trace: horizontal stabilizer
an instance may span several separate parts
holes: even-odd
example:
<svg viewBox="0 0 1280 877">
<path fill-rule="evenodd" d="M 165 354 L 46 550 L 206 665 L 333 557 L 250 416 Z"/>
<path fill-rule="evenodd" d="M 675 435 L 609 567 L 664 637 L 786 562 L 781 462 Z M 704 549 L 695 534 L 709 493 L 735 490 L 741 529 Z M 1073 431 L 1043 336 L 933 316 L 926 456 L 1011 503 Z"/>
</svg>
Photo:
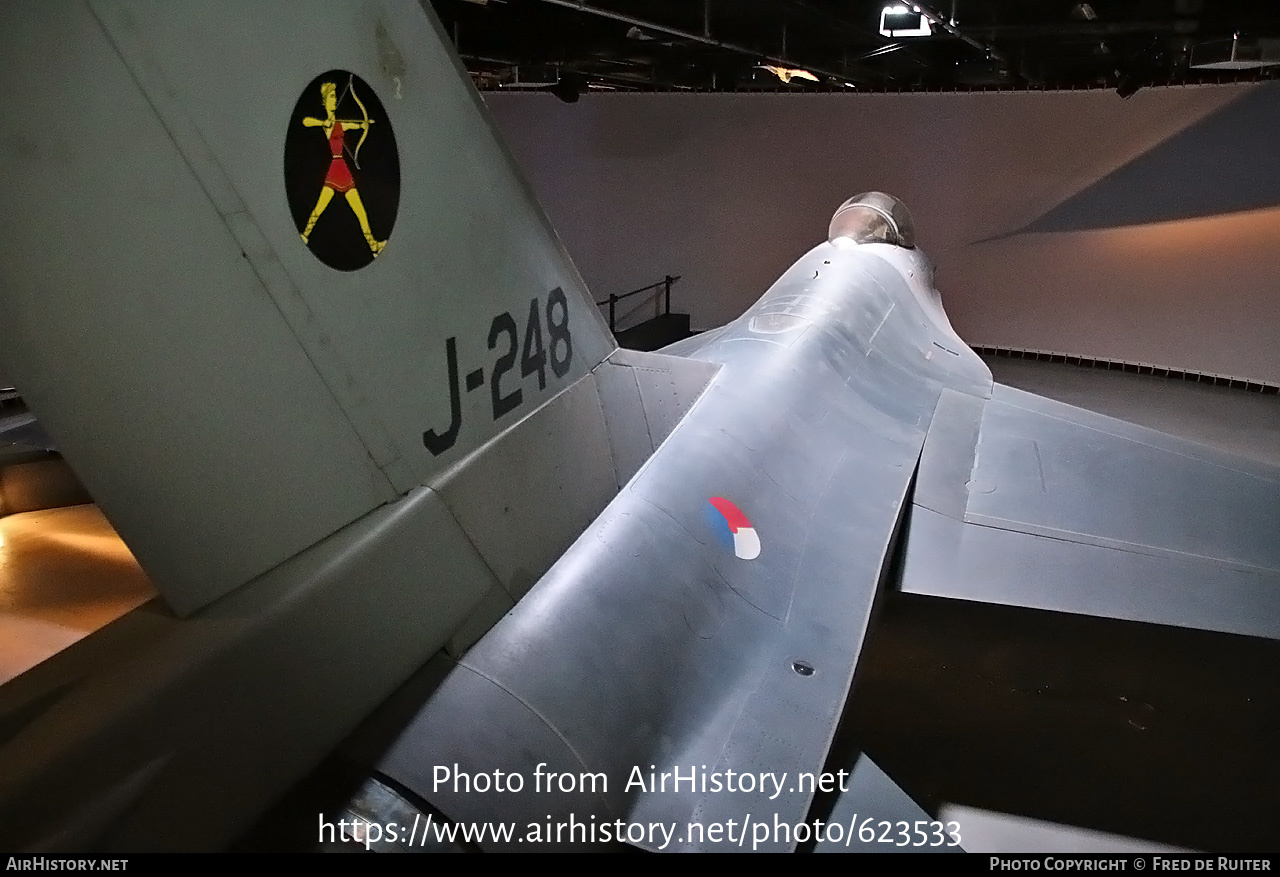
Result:
<svg viewBox="0 0 1280 877">
<path fill-rule="evenodd" d="M 997 384 L 989 401 L 945 392 L 922 451 L 906 540 L 901 588 L 908 592 L 1280 639 L 1280 469 Z"/>
<path fill-rule="evenodd" d="M 1018 853 L 1038 854 L 1169 853 L 1190 852 L 1184 849 L 1135 838 L 958 805 L 943 805 L 939 819 L 954 824 L 968 852 L 1005 854 Z"/>
<path fill-rule="evenodd" d="M 825 837 L 815 845 L 814 853 L 933 852 L 965 852 L 956 838 L 947 834 L 947 825 L 929 816 L 865 754 L 859 754 L 828 820 L 829 826 Z"/>
</svg>

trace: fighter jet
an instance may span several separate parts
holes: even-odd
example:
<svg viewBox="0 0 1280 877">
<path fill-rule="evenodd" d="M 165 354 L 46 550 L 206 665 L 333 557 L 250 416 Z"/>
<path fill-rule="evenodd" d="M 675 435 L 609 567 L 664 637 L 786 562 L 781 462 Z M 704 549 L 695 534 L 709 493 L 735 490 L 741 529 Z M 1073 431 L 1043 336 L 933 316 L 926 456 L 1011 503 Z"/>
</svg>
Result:
<svg viewBox="0 0 1280 877">
<path fill-rule="evenodd" d="M 1280 471 L 995 384 L 986 365 L 951 328 L 907 207 L 884 193 L 855 194 L 836 209 L 826 234 L 736 321 L 653 354 L 619 349 L 496 133 L 427 3 L 178 4 L 139 0 L 70 1 L 0 7 L 1 94 L 7 120 L 0 240 L 0 365 L 154 584 L 159 596 L 0 688 L 0 846 L 23 851 L 223 849 L 394 694 L 399 723 L 369 765 L 384 804 L 410 822 L 615 825 L 611 835 L 550 832 L 548 847 L 589 847 L 604 840 L 664 851 L 740 847 L 746 824 L 807 825 L 823 775 L 861 775 L 822 814 L 888 816 L 911 809 L 886 779 L 831 758 L 875 601 L 886 588 L 1274 638 L 1280 630 Z M 950 828 L 922 814 L 930 847 L 963 846 Z M 792 850 L 804 843 L 795 830 L 755 839 L 753 849 Z M 481 848 L 527 848 L 520 838 L 487 837 Z M 622 825 L 673 827 L 633 837 Z M 431 685 L 403 687 L 432 667 Z"/>
</svg>

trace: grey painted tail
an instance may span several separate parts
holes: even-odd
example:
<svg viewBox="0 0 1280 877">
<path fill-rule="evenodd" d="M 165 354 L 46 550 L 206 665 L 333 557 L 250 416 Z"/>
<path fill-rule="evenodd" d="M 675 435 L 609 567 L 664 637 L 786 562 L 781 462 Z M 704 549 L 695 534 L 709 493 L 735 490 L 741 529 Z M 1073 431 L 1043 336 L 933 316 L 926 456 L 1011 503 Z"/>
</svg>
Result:
<svg viewBox="0 0 1280 877">
<path fill-rule="evenodd" d="M 0 369 L 13 380 L 174 610 L 192 612 L 432 477 L 588 373 L 616 347 L 576 272 L 500 143 L 431 11 L 412 4 L 179 4 L 94 0 L 51 6 L 7 3 L 0 11 L 1 103 L 22 124 L 7 133 L 0 179 L 8 201 L 0 217 Z"/>
</svg>

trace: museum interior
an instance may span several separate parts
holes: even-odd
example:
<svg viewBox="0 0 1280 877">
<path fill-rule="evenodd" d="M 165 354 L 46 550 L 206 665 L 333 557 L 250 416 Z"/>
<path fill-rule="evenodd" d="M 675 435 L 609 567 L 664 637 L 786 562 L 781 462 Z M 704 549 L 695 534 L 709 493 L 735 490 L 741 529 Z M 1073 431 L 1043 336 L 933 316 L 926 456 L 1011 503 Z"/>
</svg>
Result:
<svg viewBox="0 0 1280 877">
<path fill-rule="evenodd" d="M 1172 512 L 1136 503 L 1122 515 L 1140 523 L 1240 532 L 1280 518 L 1280 81 L 1280 5 L 1260 0 L 937 1 L 926 5 L 883 0 L 444 0 L 382 4 L 362 1 L 336 5 L 379 18 L 368 70 L 349 53 L 299 79 L 290 96 L 328 68 L 356 71 L 335 99 L 343 123 L 369 136 L 364 170 L 320 103 L 305 125 L 324 128 L 361 183 L 388 115 L 398 137 L 401 232 L 433 209 L 403 194 L 421 172 L 406 106 L 416 99 L 447 123 L 452 104 L 435 105 L 413 90 L 418 63 L 397 18 L 431 12 L 493 132 L 554 230 L 596 312 L 590 319 L 638 357 L 685 357 L 733 368 L 727 336 L 793 263 L 826 241 L 833 212 L 858 192 L 888 192 L 906 207 L 953 333 L 982 360 L 995 383 L 1176 438 L 1179 460 L 1200 446 L 1216 469 L 1270 490 L 1238 521 L 1213 492 Z M 1280 799 L 1280 632 L 1142 620 L 1150 603 L 1103 613 L 932 595 L 901 586 L 909 521 L 898 520 L 853 675 L 823 764 L 866 755 L 931 819 L 962 809 L 1172 848 L 1220 853 L 1274 853 Z M 112 648 L 164 648 L 190 619 L 211 618 L 225 633 L 249 611 L 229 588 L 209 600 L 171 599 L 172 558 L 153 560 L 166 533 L 146 535 L 146 492 L 120 499 L 152 469 L 174 470 L 142 436 L 169 416 L 127 387 L 92 382 L 92 321 L 52 328 L 17 243 L 0 256 L 0 474 L 0 691 L 0 751 L 36 716 L 52 716 Z M 384 680 L 400 704 L 333 720 L 333 740 L 278 773 L 223 831 L 180 843 L 246 850 L 313 850 L 316 809 L 375 819 L 348 803 L 369 776 L 388 724 L 441 678 L 436 658 Z M 461 640 L 459 619 L 428 652 L 460 663 L 487 627 L 555 584 L 540 575 L 633 490 L 617 462 L 617 425 L 595 371 L 618 480 L 539 563 L 514 564 L 526 580 Z M 177 69 L 153 33 L 151 67 L 105 12 L 94 11 L 213 201 L 221 197 L 182 132 L 235 116 L 166 110 L 154 71 Z M 52 837 L 102 843 L 116 800 L 142 800 L 152 774 L 130 766 L 100 799 L 65 824 L 34 806 L 31 849 Z M 496 321 L 424 341 L 432 376 L 452 373 L 454 421 L 469 419 L 484 378 L 459 367 L 454 345 L 506 346 Z M 365 352 L 328 355 L 329 334 L 305 327 L 336 319 L 317 299 L 293 311 L 270 295 L 324 379 L 343 355 L 358 370 Z M 678 415 L 658 435 L 653 407 L 634 479 L 653 474 L 710 379 L 689 391 L 673 377 Z M 528 399 L 560 349 L 525 334 L 531 289 L 511 310 Z M 280 243 L 266 231 L 261 249 L 235 238 L 265 287 L 284 274 L 305 287 L 292 257 L 260 256 Z M 1231 572 L 1280 587 L 1272 546 L 1231 554 Z M 446 161 L 485 180 L 490 153 L 457 136 Z M 209 552 L 234 556 L 243 535 L 233 514 L 203 537 Z M 522 221 L 456 211 L 458 228 L 515 235 Z M 446 460 L 445 485 L 502 439 L 495 432 Z M 394 232 L 366 255 L 369 276 L 400 258 Z M 455 270 L 431 254 L 411 277 L 424 289 Z M 374 409 L 358 389 L 333 393 L 360 433 L 360 412 Z M 23 357 L 38 336 L 60 346 L 60 366 Z M 297 560 L 286 553 L 245 572 L 242 589 Z M 485 485 L 466 508 L 511 512 L 498 490 Z M 182 500 L 227 489 L 219 472 L 204 471 Z M 373 774 L 421 812 L 433 812 L 411 784 Z M 232 382 L 209 406 L 265 404 Z M 0 221 L 0 238 L 22 239 L 26 202 Z M 39 160 L 38 134 L 5 141 L 23 162 Z M 505 579 L 461 511 L 449 506 L 488 567 Z M 139 465 L 102 477 L 103 460 L 136 451 Z M 1053 460 L 1033 443 L 1043 492 L 1051 495 Z M 1150 550 L 1180 562 L 1212 553 L 1181 545 Z M 34 781 L 0 757 L 0 788 Z M 234 216 L 272 214 L 242 190 Z M 27 56 L 0 35 L 0 56 L 21 69 Z M 1213 581 L 1197 599 L 1207 606 L 1233 598 Z M 447 390 L 428 412 L 436 425 L 450 421 Z M 175 317 L 174 350 L 199 332 Z M 538 298 L 528 325 L 560 319 Z M 13 170 L 0 177 L 25 200 L 25 181 Z M 320 490 L 293 498 L 299 507 L 326 502 Z M 179 197 L 157 189 L 141 198 L 147 205 Z M 378 94 L 356 108 L 351 86 Z M 83 258 L 116 259 L 105 244 Z M 511 483 L 534 477 L 507 463 Z M 271 529 L 246 515 L 243 530 Z M 840 807 L 820 799 L 808 815 Z M 493 421 L 502 401 L 493 375 Z M 383 319 L 373 295 L 358 300 Z M 1270 596 L 1256 613 L 1280 612 Z M 242 186 L 232 166 L 226 191 Z M 158 304 L 147 319 L 173 316 Z"/>
</svg>

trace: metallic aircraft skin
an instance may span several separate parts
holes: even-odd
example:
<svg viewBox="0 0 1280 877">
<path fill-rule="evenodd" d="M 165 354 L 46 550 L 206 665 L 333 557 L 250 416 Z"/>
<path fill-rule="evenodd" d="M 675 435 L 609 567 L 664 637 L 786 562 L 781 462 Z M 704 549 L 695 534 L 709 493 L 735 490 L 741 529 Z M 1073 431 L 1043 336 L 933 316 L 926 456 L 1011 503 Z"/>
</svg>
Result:
<svg viewBox="0 0 1280 877">
<path fill-rule="evenodd" d="M 934 408 L 944 389 L 985 399 L 992 385 L 987 367 L 957 339 L 935 304 L 928 262 L 917 250 L 838 237 L 808 252 L 748 311 L 692 356 L 721 366 L 696 405 L 591 526 L 519 604 L 465 655 L 378 768 L 457 820 L 498 819 L 518 823 L 570 817 L 678 824 L 759 818 L 804 823 L 814 792 L 793 782 L 802 773 L 822 773 Z M 435 788 L 433 766 L 457 764 L 463 772 L 514 771 L 528 777 L 540 761 L 549 771 L 606 775 L 604 795 L 549 795 L 534 789 L 487 796 Z M 793 780 L 777 795 L 641 791 L 626 781 L 636 764 L 646 771 L 783 772 Z M 711 497 L 727 497 L 748 517 L 761 543 L 759 556 L 745 561 L 718 541 L 705 513 Z M 795 842 L 784 838 L 771 848 L 791 849 Z"/>
<path fill-rule="evenodd" d="M 498 137 L 428 3 L 190 4 L 140 0 L 0 5 L 0 100 L 25 127 L 0 170 L 10 209 L 0 214 L 0 365 L 156 585 L 160 596 L 0 688 L 0 847 L 34 852 L 222 849 L 429 663 L 449 670 L 369 767 L 455 820 L 623 819 L 640 822 L 806 821 L 814 796 L 794 780 L 826 770 L 877 595 L 887 587 L 1272 637 L 1278 633 L 1280 472 L 1002 387 L 952 329 L 903 205 L 877 192 L 851 199 L 836 211 L 826 240 L 799 259 L 739 320 L 655 354 L 620 351 Z M 325 119 L 364 120 L 353 173 L 367 217 L 335 201 L 304 235 L 333 153 L 311 126 L 320 171 L 291 181 L 282 160 L 290 113 Z M 782 788 L 731 792 L 627 786 L 633 770 L 789 775 Z M 458 794 L 434 784 L 436 766 L 520 772 L 524 793 Z M 606 774 L 607 788 L 550 797 L 531 788 L 539 764 L 545 771 Z M 312 250 L 346 217 L 362 266 L 335 271 Z M 398 147 L 396 216 L 376 175 Z M 1195 503 L 1159 477 L 1166 468 L 1195 490 Z M 1090 462 L 1115 456 L 1133 467 L 1124 477 Z M 285 198 L 293 182 L 304 195 L 301 225 Z M 130 144 L 105 172 L 101 143 Z M 681 837 L 665 849 L 698 849 L 714 843 Z M 1158 510 L 1139 524 L 1123 519 L 1134 507 Z"/>
</svg>

